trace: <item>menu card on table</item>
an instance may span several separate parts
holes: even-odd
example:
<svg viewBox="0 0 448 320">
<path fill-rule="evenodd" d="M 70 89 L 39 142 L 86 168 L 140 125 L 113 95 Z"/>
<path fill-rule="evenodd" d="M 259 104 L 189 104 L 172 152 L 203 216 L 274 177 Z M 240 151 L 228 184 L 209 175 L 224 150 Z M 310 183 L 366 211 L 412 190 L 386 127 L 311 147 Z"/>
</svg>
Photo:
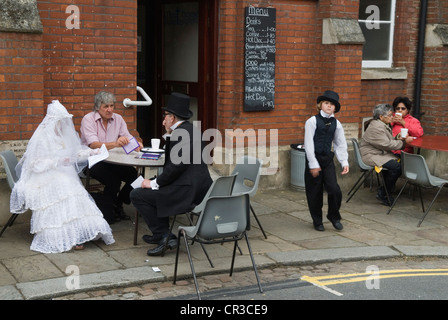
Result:
<svg viewBox="0 0 448 320">
<path fill-rule="evenodd" d="M 140 146 L 138 142 L 135 138 L 136 137 L 132 137 L 127 145 L 123 146 L 124 151 L 128 154 L 136 149 Z"/>
</svg>

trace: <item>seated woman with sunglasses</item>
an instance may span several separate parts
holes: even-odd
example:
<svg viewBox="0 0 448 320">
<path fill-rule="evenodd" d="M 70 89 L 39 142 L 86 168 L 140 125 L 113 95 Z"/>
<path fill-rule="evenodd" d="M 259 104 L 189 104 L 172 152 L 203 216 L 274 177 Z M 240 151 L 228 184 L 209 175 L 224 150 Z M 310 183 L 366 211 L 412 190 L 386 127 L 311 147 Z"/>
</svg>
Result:
<svg viewBox="0 0 448 320">
<path fill-rule="evenodd" d="M 408 128 L 408 135 L 414 137 L 421 137 L 423 134 L 423 128 L 422 128 L 419 120 L 412 116 L 411 116 L 410 112 L 412 107 L 412 103 L 409 98 L 398 96 L 393 102 L 394 111 L 395 113 L 391 123 L 393 136 L 397 136 L 400 132 L 402 128 Z M 413 147 L 407 144 L 403 150 L 404 152 L 413 153 Z M 401 154 L 401 150 L 395 150 L 391 152 L 399 155 Z M 401 116 L 396 114 L 401 112 Z"/>
</svg>

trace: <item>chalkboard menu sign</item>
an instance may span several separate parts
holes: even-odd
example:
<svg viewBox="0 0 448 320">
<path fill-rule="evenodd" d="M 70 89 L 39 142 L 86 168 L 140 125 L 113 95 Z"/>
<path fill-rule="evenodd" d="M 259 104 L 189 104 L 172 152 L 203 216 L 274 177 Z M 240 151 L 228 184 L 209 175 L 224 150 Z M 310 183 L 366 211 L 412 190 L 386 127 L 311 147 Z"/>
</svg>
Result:
<svg viewBox="0 0 448 320">
<path fill-rule="evenodd" d="M 244 111 L 262 111 L 274 109 L 275 82 L 276 22 L 276 8 L 245 7 L 245 86 L 244 95 Z"/>
</svg>

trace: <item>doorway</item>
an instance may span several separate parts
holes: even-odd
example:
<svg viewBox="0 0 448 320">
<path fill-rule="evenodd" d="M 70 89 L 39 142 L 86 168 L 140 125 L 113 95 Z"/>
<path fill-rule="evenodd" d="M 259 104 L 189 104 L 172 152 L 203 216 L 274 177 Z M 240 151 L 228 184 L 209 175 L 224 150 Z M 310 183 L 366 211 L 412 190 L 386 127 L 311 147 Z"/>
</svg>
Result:
<svg viewBox="0 0 448 320">
<path fill-rule="evenodd" d="M 189 95 L 191 99 L 190 108 L 194 114 L 190 121 L 199 121 L 202 130 L 216 127 L 216 109 L 217 101 L 216 97 L 217 77 L 217 18 L 218 0 L 156 0 L 150 1 L 138 0 L 138 16 L 137 75 L 137 85 L 141 87 L 146 91 L 153 101 L 152 106 L 137 106 L 137 129 L 144 142 L 145 146 L 150 144 L 150 139 L 156 137 L 160 138 L 165 133 L 162 124 L 162 107 L 165 106 L 167 97 L 173 92 L 179 92 Z"/>
</svg>

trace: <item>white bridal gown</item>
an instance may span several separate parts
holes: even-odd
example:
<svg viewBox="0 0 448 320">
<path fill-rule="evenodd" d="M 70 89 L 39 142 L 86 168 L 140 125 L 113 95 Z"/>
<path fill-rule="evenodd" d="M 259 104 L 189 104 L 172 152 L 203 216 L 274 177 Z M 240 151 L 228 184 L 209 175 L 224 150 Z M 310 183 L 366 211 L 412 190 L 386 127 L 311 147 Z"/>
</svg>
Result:
<svg viewBox="0 0 448 320">
<path fill-rule="evenodd" d="M 78 135 L 74 129 L 70 114 L 66 110 L 58 101 L 54 101 L 48 107 L 46 116 L 30 140 L 27 149 L 16 170 L 20 173 L 20 177 L 11 194 L 10 208 L 12 213 L 23 213 L 28 209 L 32 210 L 31 227 L 30 231 L 34 236 L 31 246 L 31 250 L 47 253 L 56 253 L 70 250 L 76 245 L 101 238 L 106 244 L 113 244 L 114 240 L 111 229 L 93 200 L 82 184 L 77 172 L 84 167 L 88 156 L 94 151 L 81 146 Z"/>
</svg>

